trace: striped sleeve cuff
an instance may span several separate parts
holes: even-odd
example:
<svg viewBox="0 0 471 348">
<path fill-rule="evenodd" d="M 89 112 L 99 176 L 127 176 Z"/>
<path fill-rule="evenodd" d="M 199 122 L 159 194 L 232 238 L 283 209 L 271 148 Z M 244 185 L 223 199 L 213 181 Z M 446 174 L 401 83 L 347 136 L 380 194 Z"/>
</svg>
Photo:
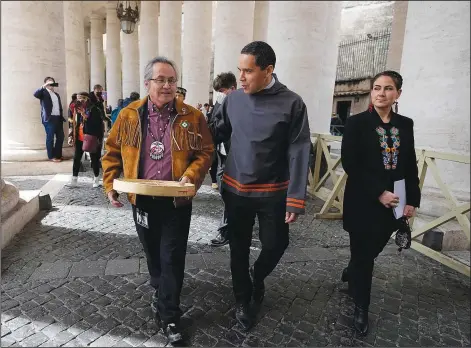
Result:
<svg viewBox="0 0 471 348">
<path fill-rule="evenodd" d="M 304 214 L 305 212 L 305 200 L 297 199 L 288 197 L 287 199 L 286 210 L 287 212 L 300 214 Z"/>
</svg>

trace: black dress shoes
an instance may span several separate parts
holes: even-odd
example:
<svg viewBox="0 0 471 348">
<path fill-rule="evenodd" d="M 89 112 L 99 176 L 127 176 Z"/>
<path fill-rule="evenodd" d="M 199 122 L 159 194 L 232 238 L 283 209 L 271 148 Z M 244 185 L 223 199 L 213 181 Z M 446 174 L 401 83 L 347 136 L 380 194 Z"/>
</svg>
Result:
<svg viewBox="0 0 471 348">
<path fill-rule="evenodd" d="M 211 246 L 218 247 L 226 245 L 229 243 L 229 239 L 227 237 L 227 231 L 225 230 L 220 230 L 215 238 L 211 240 Z"/>
<path fill-rule="evenodd" d="M 166 336 L 168 340 L 168 342 L 175 346 L 179 346 L 183 344 L 183 336 L 180 328 L 178 324 L 174 323 L 168 323 L 170 324 L 166 324 L 163 328 L 164 333 Z"/>
<path fill-rule="evenodd" d="M 368 325 L 368 310 L 355 305 L 353 325 L 356 331 L 362 336 L 363 336 L 367 335 L 369 326 Z"/>
<path fill-rule="evenodd" d="M 248 331 L 251 328 L 252 324 L 252 320 L 249 311 L 249 305 L 247 304 L 237 304 L 235 310 L 235 316 L 237 321 L 241 327 L 244 331 Z"/>
</svg>

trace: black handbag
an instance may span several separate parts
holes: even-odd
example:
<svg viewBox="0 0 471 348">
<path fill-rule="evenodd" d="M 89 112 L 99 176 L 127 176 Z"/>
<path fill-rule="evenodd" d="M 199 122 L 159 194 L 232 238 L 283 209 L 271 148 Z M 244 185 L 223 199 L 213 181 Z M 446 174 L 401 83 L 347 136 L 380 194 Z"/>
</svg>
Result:
<svg viewBox="0 0 471 348">
<path fill-rule="evenodd" d="M 398 247 L 399 247 L 398 251 L 401 252 L 403 248 L 404 249 L 408 249 L 410 248 L 412 239 L 411 234 L 411 230 L 407 217 L 404 216 L 396 220 L 398 225 L 398 229 L 395 236 L 395 242 Z"/>
</svg>

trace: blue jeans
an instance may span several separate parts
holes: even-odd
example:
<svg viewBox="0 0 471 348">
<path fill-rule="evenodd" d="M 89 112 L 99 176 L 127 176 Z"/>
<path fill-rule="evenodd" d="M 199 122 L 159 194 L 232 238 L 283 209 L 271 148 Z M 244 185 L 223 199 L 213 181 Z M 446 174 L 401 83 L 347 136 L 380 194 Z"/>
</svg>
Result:
<svg viewBox="0 0 471 348">
<path fill-rule="evenodd" d="M 55 158 L 60 159 L 62 156 L 62 148 L 64 139 L 63 122 L 62 117 L 58 116 L 51 116 L 49 121 L 43 123 L 46 133 L 46 143 L 47 155 L 49 159 Z M 56 140 L 54 144 L 54 136 Z"/>
</svg>

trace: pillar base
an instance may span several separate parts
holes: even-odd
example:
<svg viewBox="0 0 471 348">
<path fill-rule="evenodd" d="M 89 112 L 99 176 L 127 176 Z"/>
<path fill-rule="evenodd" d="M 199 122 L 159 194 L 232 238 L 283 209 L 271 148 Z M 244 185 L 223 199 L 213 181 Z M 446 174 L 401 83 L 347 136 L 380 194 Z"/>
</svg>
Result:
<svg viewBox="0 0 471 348">
<path fill-rule="evenodd" d="M 2 183 L 1 194 L 1 215 L 2 219 L 18 204 L 19 200 L 19 192 L 17 188 L 12 184 L 10 182 L 6 182 L 1 178 Z"/>
<path fill-rule="evenodd" d="M 1 160 L 11 162 L 26 162 L 47 161 L 48 159 L 46 149 L 36 150 L 15 150 L 3 149 L 1 155 Z M 74 148 L 68 146 L 63 148 L 63 157 L 67 159 L 73 158 L 74 152 Z"/>
</svg>

